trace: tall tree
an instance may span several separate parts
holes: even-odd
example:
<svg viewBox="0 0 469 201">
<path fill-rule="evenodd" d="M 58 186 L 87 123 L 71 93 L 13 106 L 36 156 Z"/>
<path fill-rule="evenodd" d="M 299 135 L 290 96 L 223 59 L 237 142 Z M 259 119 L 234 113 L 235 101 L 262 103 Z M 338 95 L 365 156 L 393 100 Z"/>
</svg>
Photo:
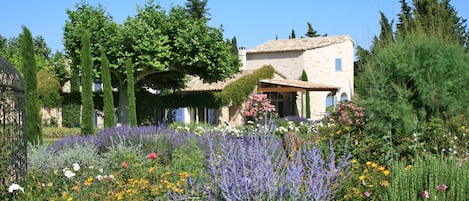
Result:
<svg viewBox="0 0 469 201">
<path fill-rule="evenodd" d="M 234 36 L 231 41 L 230 46 L 231 44 L 231 50 L 232 54 L 238 56 L 238 51 L 237 38 Z"/>
<path fill-rule="evenodd" d="M 296 35 L 294 29 L 293 30 L 292 28 L 291 33 L 289 37 L 289 39 L 295 39 L 296 37 Z"/>
<path fill-rule="evenodd" d="M 321 36 L 316 32 L 318 31 L 314 30 L 310 22 L 307 22 L 307 27 L 308 29 L 306 34 L 305 35 L 305 36 L 310 37 L 314 37 Z"/>
<path fill-rule="evenodd" d="M 94 125 L 94 107 L 92 87 L 93 80 L 92 77 L 92 63 L 90 37 L 90 33 L 87 29 L 83 31 L 81 45 L 82 43 L 81 57 L 81 61 L 80 65 L 82 69 L 82 89 L 81 96 L 82 104 L 81 127 L 81 134 L 84 135 L 95 134 Z"/>
<path fill-rule="evenodd" d="M 375 50 L 375 58 L 367 63 L 362 77 L 366 87 L 360 97 L 367 97 L 359 99 L 358 104 L 366 109 L 369 121 L 367 125 L 368 132 L 379 135 L 379 139 L 388 139 L 383 142 L 375 142 L 379 144 L 388 144 L 387 148 L 401 149 L 393 153 L 409 153 L 412 141 L 407 142 L 401 139 L 414 139 L 412 135 L 424 132 L 425 125 L 435 126 L 433 120 L 441 120 L 444 125 L 450 125 L 453 118 L 458 118 L 462 115 L 467 116 L 469 112 L 465 106 L 457 103 L 465 101 L 469 98 L 469 90 L 465 86 L 469 85 L 469 68 L 467 64 L 468 58 L 463 46 L 453 43 L 449 43 L 444 39 L 437 36 L 429 36 L 422 34 L 407 35 L 404 39 L 399 39 L 383 48 Z M 430 139 L 436 134 L 431 128 L 424 136 Z"/>
<path fill-rule="evenodd" d="M 306 118 L 311 118 L 311 110 L 310 99 L 310 95 L 309 91 L 306 91 L 305 94 L 305 102 L 306 106 L 305 104 L 306 112 Z M 303 68 L 302 75 L 302 81 L 308 81 L 308 76 L 305 70 Z"/>
<path fill-rule="evenodd" d="M 119 101 L 118 112 L 120 124 L 128 124 L 128 115 L 125 111 L 128 105 L 126 79 L 126 73 L 125 58 L 131 58 L 134 71 L 134 83 L 137 88 L 148 87 L 155 89 L 174 89 L 184 87 L 184 81 L 185 75 L 193 75 L 201 77 L 205 82 L 213 82 L 224 79 L 239 71 L 239 63 L 237 55 L 231 54 L 230 47 L 224 41 L 221 28 L 211 28 L 204 21 L 191 17 L 184 8 L 179 6 L 173 7 L 167 12 L 162 9 L 160 5 L 149 1 L 142 7 L 138 7 L 136 15 L 127 18 L 123 24 L 113 26 L 109 29 L 104 28 L 95 31 L 106 33 L 92 38 L 112 37 L 102 41 L 105 45 L 98 42 L 94 43 L 92 47 L 106 46 L 106 53 L 111 62 L 110 71 L 113 76 L 113 85 L 119 88 Z M 78 10 L 68 15 L 73 19 L 78 18 L 81 23 L 95 26 L 86 20 L 87 13 Z M 77 33 L 64 34 L 64 40 L 69 40 L 70 47 L 66 45 L 67 52 L 77 51 L 72 39 Z M 78 28 L 69 29 L 65 28 L 65 32 L 79 32 Z M 92 23 L 97 19 L 107 19 L 100 17 L 92 17 Z M 89 8 L 87 9 L 96 10 L 96 8 Z M 110 58 L 111 54 L 115 59 Z M 78 17 L 74 15 L 84 15 Z"/>
<path fill-rule="evenodd" d="M 205 22 L 209 21 L 211 19 L 207 16 L 210 16 L 210 13 L 208 13 L 207 2 L 207 0 L 188 0 L 186 3 L 186 10 L 189 14 L 191 16 L 197 19 L 201 20 Z"/>
<path fill-rule="evenodd" d="M 71 67 L 71 91 L 79 94 L 80 84 L 80 78 L 79 80 L 80 70 L 79 66 L 81 55 L 80 57 L 81 41 L 81 35 L 85 29 L 94 34 L 90 40 L 91 44 L 91 53 L 93 61 L 92 66 L 94 74 L 98 74 L 100 67 L 99 59 L 101 55 L 99 49 L 99 48 L 103 47 L 109 52 L 116 52 L 115 49 L 119 49 L 121 47 L 112 39 L 119 36 L 118 31 L 117 24 L 112 21 L 112 17 L 106 13 L 105 9 L 100 5 L 94 7 L 85 1 L 75 4 L 75 10 L 67 9 L 66 11 L 68 18 L 65 23 L 63 40 L 64 42 L 64 50 L 71 60 L 70 69 Z M 108 54 L 116 57 L 111 58 L 107 57 L 112 61 L 117 60 L 117 54 Z"/>
<path fill-rule="evenodd" d="M 101 78 L 103 85 L 104 101 L 104 127 L 109 128 L 114 127 L 115 123 L 114 104 L 113 92 L 112 88 L 111 79 L 111 75 L 109 69 L 109 61 L 104 51 L 105 50 L 102 50 L 101 57 Z"/>
<path fill-rule="evenodd" d="M 401 0 L 401 12 L 399 15 L 399 20 L 396 32 L 399 37 L 405 37 L 405 36 L 413 33 L 422 34 L 426 34 L 436 36 L 443 38 L 449 42 L 454 42 L 463 45 L 467 45 L 468 35 L 468 31 L 465 19 L 458 17 L 457 12 L 451 4 L 450 6 L 450 0 L 413 0 L 413 7 L 409 6 L 405 0 Z"/>
<path fill-rule="evenodd" d="M 129 125 L 132 126 L 137 126 L 136 104 L 136 103 L 134 87 L 134 74 L 133 69 L 130 58 L 126 60 L 126 66 L 127 70 L 126 74 L 127 82 L 127 94 L 129 102 L 127 109 L 127 111 L 129 115 Z"/>
<path fill-rule="evenodd" d="M 26 100 L 26 131 L 27 137 L 29 142 L 33 144 L 38 144 L 43 142 L 42 131 L 42 124 L 40 112 L 40 107 L 38 98 L 37 83 L 37 67 L 36 67 L 33 41 L 31 33 L 24 25 L 23 28 L 23 32 L 20 36 L 21 40 L 22 59 L 23 69 L 23 74 L 25 82 Z"/>
</svg>

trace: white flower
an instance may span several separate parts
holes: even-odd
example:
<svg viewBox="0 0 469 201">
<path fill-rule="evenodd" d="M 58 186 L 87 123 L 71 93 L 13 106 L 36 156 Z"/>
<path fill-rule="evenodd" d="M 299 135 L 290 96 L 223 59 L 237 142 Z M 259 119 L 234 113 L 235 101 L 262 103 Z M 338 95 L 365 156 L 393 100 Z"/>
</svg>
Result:
<svg viewBox="0 0 469 201">
<path fill-rule="evenodd" d="M 96 178 L 99 182 L 100 181 L 104 178 L 100 175 L 97 175 Z"/>
<path fill-rule="evenodd" d="M 24 192 L 24 188 L 23 188 L 17 184 L 12 183 L 14 184 L 10 185 L 9 189 L 8 190 L 9 193 L 11 193 L 16 190 L 20 190 L 20 191 Z"/>
<path fill-rule="evenodd" d="M 72 166 L 73 166 L 73 170 L 75 171 L 79 171 L 80 169 L 80 168 L 79 164 L 75 163 L 73 163 Z"/>
<path fill-rule="evenodd" d="M 67 170 L 64 172 L 64 174 L 67 178 L 71 178 L 71 177 L 75 176 L 75 173 L 71 172 L 73 171 Z"/>
</svg>

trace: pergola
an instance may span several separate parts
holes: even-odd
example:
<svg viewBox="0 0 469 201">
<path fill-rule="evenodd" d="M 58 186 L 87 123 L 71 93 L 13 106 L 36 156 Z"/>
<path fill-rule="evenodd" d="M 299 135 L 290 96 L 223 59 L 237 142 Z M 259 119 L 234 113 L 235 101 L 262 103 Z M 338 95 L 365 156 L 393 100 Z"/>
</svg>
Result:
<svg viewBox="0 0 469 201">
<path fill-rule="evenodd" d="M 297 80 L 287 79 L 264 79 L 259 81 L 259 85 L 257 89 L 258 92 L 295 92 L 318 91 L 328 91 L 334 94 L 338 91 L 338 87 L 331 86 L 329 85 L 317 84 L 309 82 Z"/>
</svg>

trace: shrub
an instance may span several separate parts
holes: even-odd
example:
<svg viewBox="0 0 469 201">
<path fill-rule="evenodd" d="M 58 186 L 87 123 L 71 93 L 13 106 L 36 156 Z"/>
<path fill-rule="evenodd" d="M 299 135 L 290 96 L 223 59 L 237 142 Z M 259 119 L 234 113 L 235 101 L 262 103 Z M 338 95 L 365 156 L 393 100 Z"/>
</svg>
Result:
<svg viewBox="0 0 469 201">
<path fill-rule="evenodd" d="M 392 168 L 392 180 L 387 197 L 381 200 L 404 200 L 408 201 L 419 200 L 424 200 L 427 194 L 433 200 L 444 200 L 461 201 L 469 199 L 469 186 L 467 185 L 469 182 L 469 166 L 467 162 L 460 160 L 431 155 L 426 155 L 420 158 L 417 158 L 413 164 L 406 164 L 408 163 L 398 161 Z"/>
<path fill-rule="evenodd" d="M 267 134 L 261 132 L 241 138 L 226 137 L 221 140 L 217 141 L 218 145 L 209 138 L 210 148 L 210 152 L 208 163 L 210 174 L 210 179 L 212 192 L 208 194 L 215 197 L 211 199 L 240 200 L 333 200 L 335 194 L 341 187 L 341 181 L 348 176 L 348 157 L 342 158 L 337 162 L 332 148 L 327 156 L 315 145 L 304 146 L 300 148 L 297 155 L 288 161 L 286 158 L 280 141 L 275 139 L 273 133 Z"/>
<path fill-rule="evenodd" d="M 245 102 L 244 107 L 242 113 L 245 123 L 252 122 L 259 122 L 257 121 L 267 118 L 265 117 L 275 116 L 275 106 L 271 103 L 266 94 L 254 94 L 249 97 L 249 99 Z"/>
</svg>

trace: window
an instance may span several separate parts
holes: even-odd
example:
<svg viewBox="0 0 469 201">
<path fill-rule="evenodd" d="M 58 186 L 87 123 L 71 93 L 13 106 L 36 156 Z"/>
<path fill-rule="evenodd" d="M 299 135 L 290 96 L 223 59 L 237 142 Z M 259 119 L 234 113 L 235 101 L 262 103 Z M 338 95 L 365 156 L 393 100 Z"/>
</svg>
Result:
<svg viewBox="0 0 469 201">
<path fill-rule="evenodd" d="M 327 94 L 325 101 L 326 110 L 325 112 L 325 116 L 328 116 L 334 109 L 334 95 L 331 94 L 333 93 L 328 93 L 330 94 Z"/>
<path fill-rule="evenodd" d="M 342 71 L 342 59 L 340 58 L 336 58 L 335 61 L 335 71 Z"/>
<path fill-rule="evenodd" d="M 341 94 L 340 98 L 340 102 L 347 101 L 348 101 L 348 97 L 346 93 L 345 92 Z"/>
<path fill-rule="evenodd" d="M 326 109 L 332 106 L 333 106 L 334 102 L 334 95 L 333 97 L 332 93 L 330 93 L 326 96 L 325 103 Z"/>
</svg>

